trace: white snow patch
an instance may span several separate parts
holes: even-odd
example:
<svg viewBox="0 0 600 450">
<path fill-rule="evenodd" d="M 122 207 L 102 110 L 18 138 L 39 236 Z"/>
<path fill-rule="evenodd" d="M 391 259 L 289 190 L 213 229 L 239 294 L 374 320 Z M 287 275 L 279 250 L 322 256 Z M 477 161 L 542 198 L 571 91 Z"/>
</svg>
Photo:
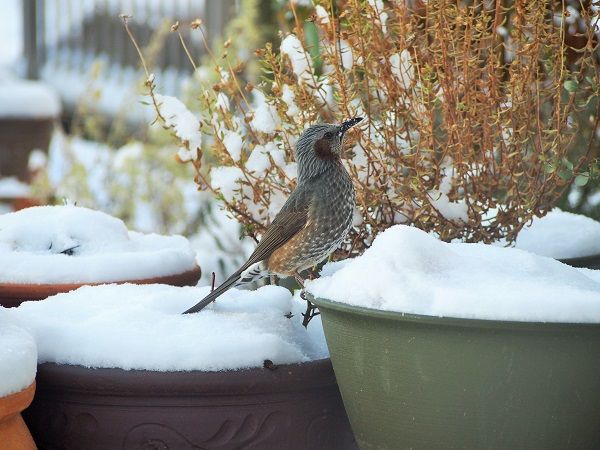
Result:
<svg viewBox="0 0 600 450">
<path fill-rule="evenodd" d="M 243 143 L 241 135 L 237 132 L 229 130 L 224 133 L 223 144 L 229 154 L 233 160 L 237 162 L 240 160 Z"/>
<path fill-rule="evenodd" d="M 327 11 L 324 7 L 320 5 L 316 5 L 315 8 L 315 12 L 318 19 L 321 24 L 329 24 L 330 20 L 329 15 Z"/>
<path fill-rule="evenodd" d="M 28 170 L 32 172 L 42 169 L 47 167 L 48 161 L 48 155 L 43 150 L 37 149 L 33 149 L 29 156 L 28 163 Z"/>
<path fill-rule="evenodd" d="M 523 228 L 516 239 L 515 247 L 524 250 L 543 256 L 560 259 L 581 257 L 600 254 L 600 223 L 586 216 L 565 212 L 555 208 L 545 216 L 541 218 L 534 218 L 530 226 Z"/>
<path fill-rule="evenodd" d="M 276 108 L 265 101 L 262 101 L 258 107 L 254 111 L 254 115 L 250 123 L 251 127 L 256 131 L 268 134 L 274 134 L 280 124 L 279 116 Z"/>
<path fill-rule="evenodd" d="M 17 198 L 25 198 L 29 196 L 30 187 L 25 183 L 19 180 L 15 177 L 9 177 L 5 178 L 0 178 L 0 198 L 6 198 L 10 199 Z"/>
<path fill-rule="evenodd" d="M 405 49 L 398 53 L 393 54 L 389 57 L 392 73 L 401 84 L 404 89 L 410 88 L 415 77 L 415 73 L 410 53 Z"/>
<path fill-rule="evenodd" d="M 295 94 L 291 87 L 285 84 L 284 83 L 282 90 L 283 90 L 281 98 L 287 105 L 287 115 L 292 118 L 296 117 L 300 112 L 299 108 L 295 102 Z"/>
<path fill-rule="evenodd" d="M 245 166 L 247 170 L 253 173 L 258 177 L 260 177 L 264 175 L 266 171 L 270 166 L 270 162 L 266 152 L 264 146 L 260 145 L 256 145 L 246 162 Z"/>
<path fill-rule="evenodd" d="M 35 342 L 33 338 L 28 332 L 21 328 L 14 325 L 10 319 L 6 315 L 6 309 L 0 307 L 0 398 L 16 393 L 26 388 L 34 381 L 37 368 L 37 351 Z"/>
<path fill-rule="evenodd" d="M 202 139 L 202 135 L 200 131 L 201 120 L 191 113 L 182 102 L 175 97 L 156 94 L 159 110 L 165 121 L 165 125 L 173 129 L 178 138 L 185 142 L 189 145 L 179 150 L 178 155 L 182 161 L 194 160 L 197 159 L 197 149 L 201 149 Z"/>
<path fill-rule="evenodd" d="M 266 286 L 255 291 L 230 290 L 205 310 L 196 314 L 182 315 L 181 312 L 192 306 L 207 294 L 211 288 L 176 287 L 161 285 L 125 285 L 86 286 L 70 293 L 53 296 L 42 302 L 28 302 L 4 312 L 33 335 L 38 345 L 39 361 L 107 368 L 138 369 L 162 371 L 187 371 L 191 370 L 214 371 L 261 367 L 267 358 L 277 364 L 303 362 L 328 357 L 321 326 L 318 320 L 314 320 L 306 331 L 302 326 L 300 313 L 304 307 L 303 302 L 295 300 L 285 287 Z M 290 320 L 284 316 L 291 312 L 295 315 Z"/>
<path fill-rule="evenodd" d="M 240 181 L 244 179 L 242 171 L 238 167 L 220 166 L 211 169 L 210 174 L 212 186 L 220 191 L 226 201 L 232 201 L 236 194 L 236 191 L 240 191 Z"/>
<path fill-rule="evenodd" d="M 307 282 L 307 289 L 317 297 L 375 309 L 426 315 L 497 320 L 544 322 L 600 322 L 600 281 L 598 277 L 588 277 L 587 273 L 563 264 L 553 259 L 539 256 L 518 249 L 504 248 L 482 244 L 445 243 L 418 229 L 403 225 L 396 225 L 378 235 L 373 244 L 362 256 L 350 260 L 336 271 L 313 281 Z"/>
<path fill-rule="evenodd" d="M 17 81 L 9 81 L 3 80 L 0 84 L 0 117 L 5 118 L 56 118 L 60 115 L 61 109 L 61 104 L 57 94 L 53 89 L 44 83 L 38 82 L 21 80 Z"/>
<path fill-rule="evenodd" d="M 142 279 L 175 274 L 191 270 L 195 267 L 195 255 L 187 240 L 181 236 L 165 236 L 154 234 L 144 234 L 128 231 L 124 223 L 120 220 L 98 211 L 74 206 L 44 206 L 30 208 L 0 216 L 0 283 L 62 283 L 107 282 Z"/>
<path fill-rule="evenodd" d="M 310 57 L 304 48 L 300 40 L 293 34 L 286 36 L 281 43 L 280 50 L 282 55 L 286 55 L 289 57 L 293 72 L 296 74 L 300 83 L 303 83 L 312 81 L 312 68 L 310 62 Z"/>
</svg>

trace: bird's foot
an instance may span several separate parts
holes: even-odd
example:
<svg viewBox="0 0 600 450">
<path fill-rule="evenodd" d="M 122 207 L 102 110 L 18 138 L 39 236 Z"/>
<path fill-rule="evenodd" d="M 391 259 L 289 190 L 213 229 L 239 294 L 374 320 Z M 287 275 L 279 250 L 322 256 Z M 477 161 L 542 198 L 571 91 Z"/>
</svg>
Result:
<svg viewBox="0 0 600 450">
<path fill-rule="evenodd" d="M 304 299 L 305 299 L 307 303 L 307 307 L 305 313 L 302 313 L 303 319 L 302 325 L 306 328 L 312 319 L 320 314 L 317 307 L 308 300 L 306 299 L 304 295 L 304 291 L 302 291 L 300 295 Z"/>
</svg>

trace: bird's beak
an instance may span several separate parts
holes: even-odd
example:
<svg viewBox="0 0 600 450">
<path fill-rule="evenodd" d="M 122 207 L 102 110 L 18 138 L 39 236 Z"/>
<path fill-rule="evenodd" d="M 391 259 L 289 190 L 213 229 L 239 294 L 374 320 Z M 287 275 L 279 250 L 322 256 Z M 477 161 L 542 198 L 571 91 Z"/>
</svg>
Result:
<svg viewBox="0 0 600 450">
<path fill-rule="evenodd" d="M 342 136 L 344 135 L 346 131 L 364 119 L 361 117 L 356 117 L 354 118 L 353 118 L 343 122 L 340 127 L 340 132 Z"/>
</svg>

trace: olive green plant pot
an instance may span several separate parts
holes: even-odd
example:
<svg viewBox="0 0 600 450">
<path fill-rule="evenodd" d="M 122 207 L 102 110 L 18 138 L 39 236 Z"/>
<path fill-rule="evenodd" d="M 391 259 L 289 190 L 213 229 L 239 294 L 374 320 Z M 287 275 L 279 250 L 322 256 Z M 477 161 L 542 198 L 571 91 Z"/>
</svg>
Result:
<svg viewBox="0 0 600 450">
<path fill-rule="evenodd" d="M 539 323 L 445 318 L 397 313 L 361 308 L 322 299 L 313 299 L 319 308 L 335 373 L 356 440 L 361 449 L 379 449 L 524 448 L 533 449 L 600 448 L 600 324 Z"/>
</svg>

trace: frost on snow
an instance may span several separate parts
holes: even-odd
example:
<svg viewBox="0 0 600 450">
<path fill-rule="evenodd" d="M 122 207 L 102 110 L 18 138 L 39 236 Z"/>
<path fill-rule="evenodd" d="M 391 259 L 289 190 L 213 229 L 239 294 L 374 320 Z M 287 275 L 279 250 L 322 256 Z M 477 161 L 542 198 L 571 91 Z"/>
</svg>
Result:
<svg viewBox="0 0 600 450">
<path fill-rule="evenodd" d="M 0 216 L 0 283 L 60 283 L 105 282 L 141 279 L 174 274 L 190 270 L 195 267 L 195 255 L 187 240 L 181 236 L 163 236 L 155 234 L 144 234 L 128 231 L 123 221 L 101 212 L 74 206 L 45 206 L 30 208 Z"/>
<path fill-rule="evenodd" d="M 301 324 L 300 313 L 305 306 L 299 299 L 293 299 L 289 291 L 283 287 L 266 286 L 255 291 L 229 290 L 215 303 L 198 314 L 182 315 L 181 312 L 193 305 L 207 294 L 210 288 L 176 287 L 161 285 L 125 285 L 86 286 L 72 292 L 51 297 L 42 302 L 25 302 L 18 307 L 2 311 L 34 336 L 38 346 L 39 362 L 53 362 L 61 364 L 75 364 L 91 367 L 177 371 L 195 370 L 212 371 L 261 367 L 266 358 L 277 364 L 294 363 L 325 358 L 327 351 L 320 322 L 312 323 L 306 331 Z M 291 320 L 284 316 L 291 312 L 295 315 Z"/>
<path fill-rule="evenodd" d="M 182 147 L 177 154 L 182 161 L 189 161 L 197 158 L 197 150 L 201 148 L 202 138 L 200 131 L 200 119 L 190 112 L 182 102 L 175 97 L 156 94 L 160 114 L 164 117 L 166 126 L 171 127 L 179 139 L 187 143 L 187 147 Z"/>
<path fill-rule="evenodd" d="M 32 336 L 23 329 L 16 326 L 5 315 L 5 309 L 0 306 L 0 398 L 7 396 L 20 391 L 27 387 L 34 381 L 37 368 L 37 351 L 35 342 Z"/>
<path fill-rule="evenodd" d="M 326 267 L 321 278 L 307 283 L 307 289 L 315 296 L 349 304 L 376 309 L 435 316 L 542 322 L 600 322 L 600 277 L 593 274 L 598 271 L 576 269 L 549 258 L 538 256 L 518 249 L 497 247 L 483 244 L 445 243 L 418 229 L 403 225 L 395 225 L 377 236 L 372 245 L 362 256 L 343 262 L 330 269 Z"/>
</svg>

